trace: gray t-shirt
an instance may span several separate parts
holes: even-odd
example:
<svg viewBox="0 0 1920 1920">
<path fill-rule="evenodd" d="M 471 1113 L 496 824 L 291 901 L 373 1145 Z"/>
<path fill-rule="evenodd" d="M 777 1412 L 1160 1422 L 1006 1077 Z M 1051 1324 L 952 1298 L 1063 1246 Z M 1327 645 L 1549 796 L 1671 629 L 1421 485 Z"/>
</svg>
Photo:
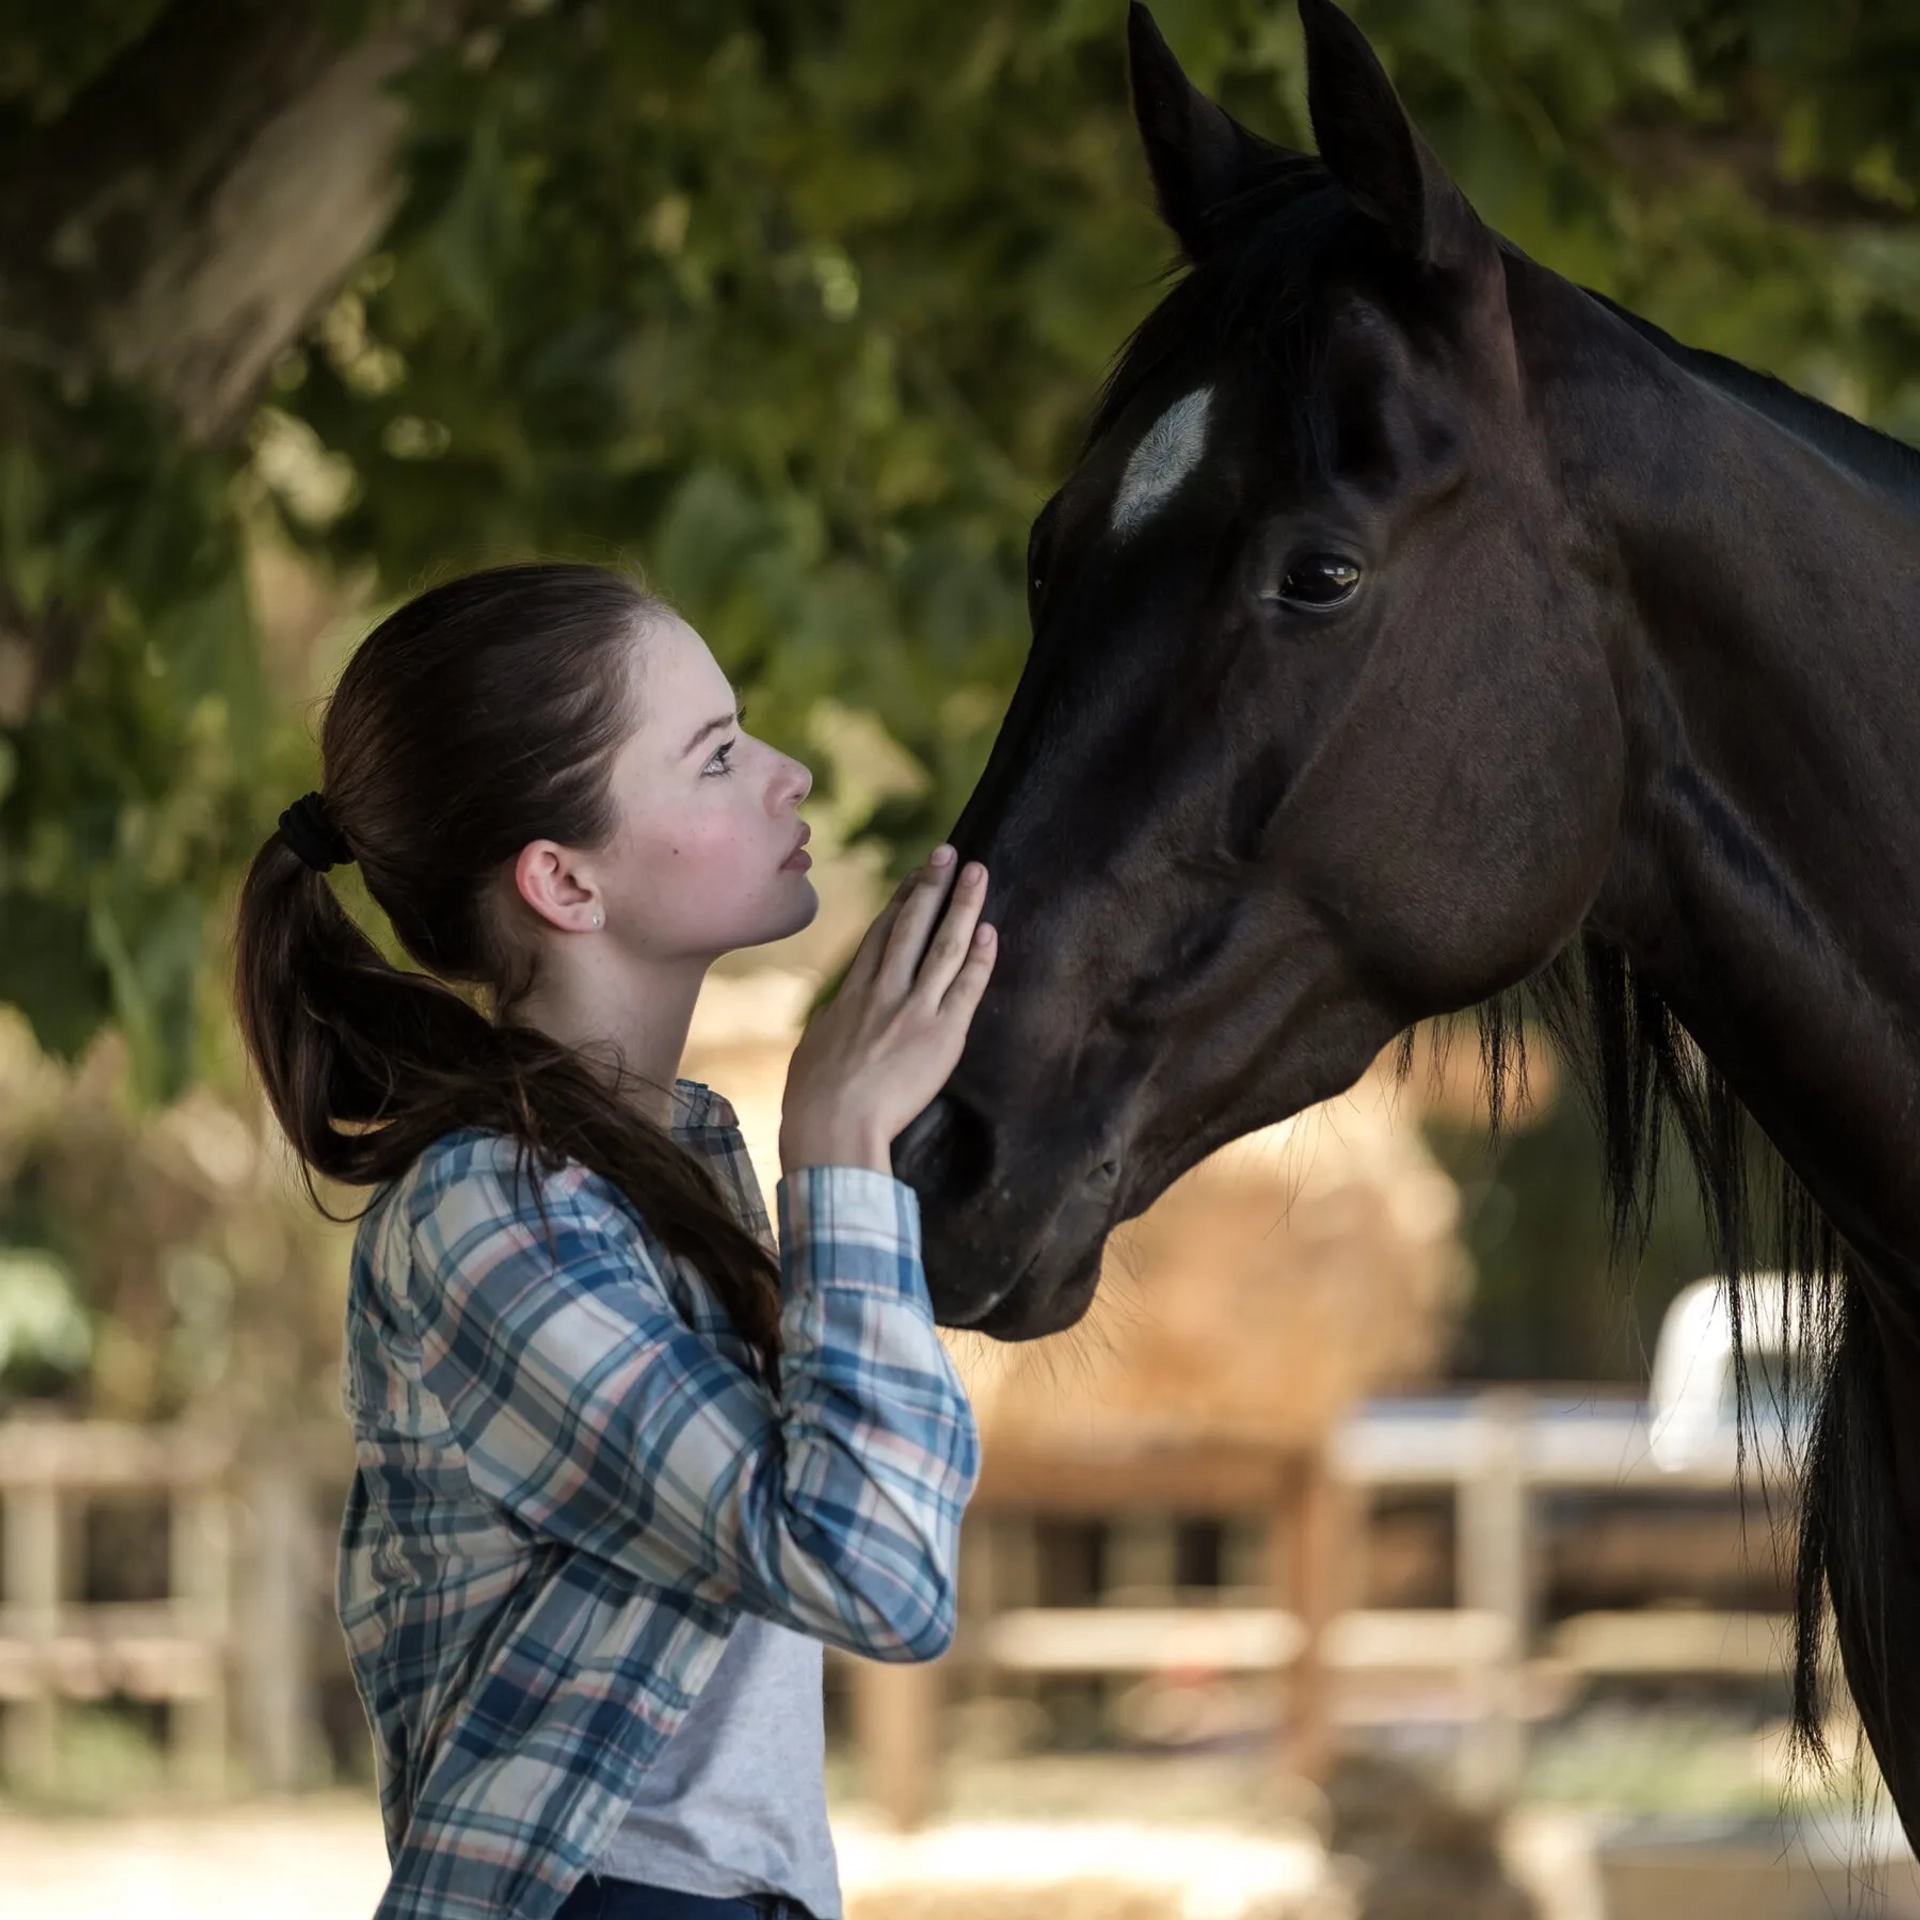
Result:
<svg viewBox="0 0 1920 1920">
<path fill-rule="evenodd" d="M 623 1820 L 593 1869 L 600 1875 L 717 1897 L 772 1893 L 803 1901 L 820 1920 L 840 1920 L 842 1909 L 834 1849 L 825 1804 L 821 1643 L 752 1615 L 742 1615 L 688 1716 L 650 1764 Z"/>
</svg>

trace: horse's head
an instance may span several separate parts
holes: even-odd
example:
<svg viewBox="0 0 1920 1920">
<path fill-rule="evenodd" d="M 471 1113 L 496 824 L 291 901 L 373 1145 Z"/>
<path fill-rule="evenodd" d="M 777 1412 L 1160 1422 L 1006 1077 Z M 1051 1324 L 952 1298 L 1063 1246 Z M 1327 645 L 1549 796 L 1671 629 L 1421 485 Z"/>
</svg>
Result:
<svg viewBox="0 0 1920 1920">
<path fill-rule="evenodd" d="M 1485 229 L 1410 123 L 1365 39 L 1328 0 L 1301 0 L 1318 162 L 1259 140 L 1191 87 L 1141 7 L 1130 23 L 1136 109 L 1160 206 L 1192 266 L 1130 343 L 1099 409 L 1082 459 L 1034 525 L 1031 548 L 1032 653 L 986 772 L 956 832 L 963 854 L 988 862 L 1002 955 L 959 1072 L 896 1156 L 925 1202 L 931 1283 L 942 1319 L 1018 1339 L 1070 1325 L 1091 1301 L 1105 1236 L 1221 1143 L 1348 1087 L 1390 1039 L 1418 1018 L 1471 1004 L 1531 973 L 1567 941 L 1599 888 L 1622 786 L 1622 737 L 1602 646 L 1598 588 L 1581 569 L 1528 403 L 1509 310 L 1509 270 L 1546 279 Z"/>
</svg>

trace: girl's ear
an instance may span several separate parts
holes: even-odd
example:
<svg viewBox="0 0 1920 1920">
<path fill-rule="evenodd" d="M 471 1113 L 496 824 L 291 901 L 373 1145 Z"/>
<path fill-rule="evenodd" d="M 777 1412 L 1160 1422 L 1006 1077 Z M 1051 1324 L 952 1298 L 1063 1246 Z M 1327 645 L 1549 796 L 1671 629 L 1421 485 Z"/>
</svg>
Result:
<svg viewBox="0 0 1920 1920">
<path fill-rule="evenodd" d="M 591 932 L 600 922 L 596 918 L 602 911 L 596 887 L 580 869 L 574 852 L 550 840 L 536 840 L 525 846 L 515 860 L 513 872 L 515 888 L 521 899 L 546 923 L 564 932 Z"/>
</svg>

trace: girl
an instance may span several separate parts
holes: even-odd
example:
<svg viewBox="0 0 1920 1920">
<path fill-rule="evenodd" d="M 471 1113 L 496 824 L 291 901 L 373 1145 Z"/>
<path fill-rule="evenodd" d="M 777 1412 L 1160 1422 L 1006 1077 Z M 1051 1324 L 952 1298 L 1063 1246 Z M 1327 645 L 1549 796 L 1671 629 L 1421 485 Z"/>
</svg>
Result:
<svg viewBox="0 0 1920 1920">
<path fill-rule="evenodd" d="M 978 1466 L 966 1395 L 935 1333 L 918 1250 L 916 1196 L 891 1177 L 889 1145 L 953 1071 L 996 952 L 980 916 L 986 876 L 940 848 L 869 930 L 840 995 L 796 1052 L 782 1113 L 778 1259 L 732 1111 L 715 1093 L 674 1077 L 701 979 L 718 954 L 795 932 L 817 911 L 799 818 L 807 770 L 745 733 L 732 691 L 697 634 L 625 578 L 594 567 L 536 565 L 480 572 L 426 592 L 381 623 L 348 663 L 323 723 L 324 788 L 289 807 L 247 874 L 238 920 L 238 1011 L 266 1095 L 309 1172 L 375 1189 L 355 1236 L 343 1391 L 358 1450 L 338 1561 L 338 1603 L 375 1748 L 392 1872 L 379 1920 L 728 1920 L 841 1912 L 822 1781 L 821 1642 L 895 1662 L 932 1658 L 951 1638 L 958 1521 Z M 419 971 L 390 966 L 342 911 L 323 873 L 351 860 Z"/>
</svg>

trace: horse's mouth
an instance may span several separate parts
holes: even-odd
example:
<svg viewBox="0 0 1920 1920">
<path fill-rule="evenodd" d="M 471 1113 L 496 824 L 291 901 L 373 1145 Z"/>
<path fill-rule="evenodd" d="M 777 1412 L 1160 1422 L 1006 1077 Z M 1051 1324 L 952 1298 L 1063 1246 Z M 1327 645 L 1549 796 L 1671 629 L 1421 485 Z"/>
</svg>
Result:
<svg viewBox="0 0 1920 1920">
<path fill-rule="evenodd" d="M 1031 1340 L 1067 1328 L 1084 1316 L 1097 1290 L 1104 1242 L 1120 1215 L 1125 1167 L 1124 1145 L 1115 1136 L 1093 1148 L 1056 1183 L 1031 1158 L 1017 1163 L 1028 1176 L 1020 1192 L 1009 1190 L 1006 1155 L 996 1152 L 991 1128 L 962 1098 L 945 1093 L 894 1144 L 895 1171 L 919 1192 L 927 1278 L 937 1320 L 942 1326 L 975 1330 L 1002 1341 Z"/>
<path fill-rule="evenodd" d="M 1089 1248 L 1056 1264 L 1043 1251 L 1005 1288 L 989 1296 L 985 1304 L 963 1309 L 961 1317 L 941 1313 L 941 1323 L 1009 1343 L 1038 1339 L 1066 1330 L 1085 1316 L 1097 1292 L 1101 1271 L 1104 1234 Z"/>
</svg>

